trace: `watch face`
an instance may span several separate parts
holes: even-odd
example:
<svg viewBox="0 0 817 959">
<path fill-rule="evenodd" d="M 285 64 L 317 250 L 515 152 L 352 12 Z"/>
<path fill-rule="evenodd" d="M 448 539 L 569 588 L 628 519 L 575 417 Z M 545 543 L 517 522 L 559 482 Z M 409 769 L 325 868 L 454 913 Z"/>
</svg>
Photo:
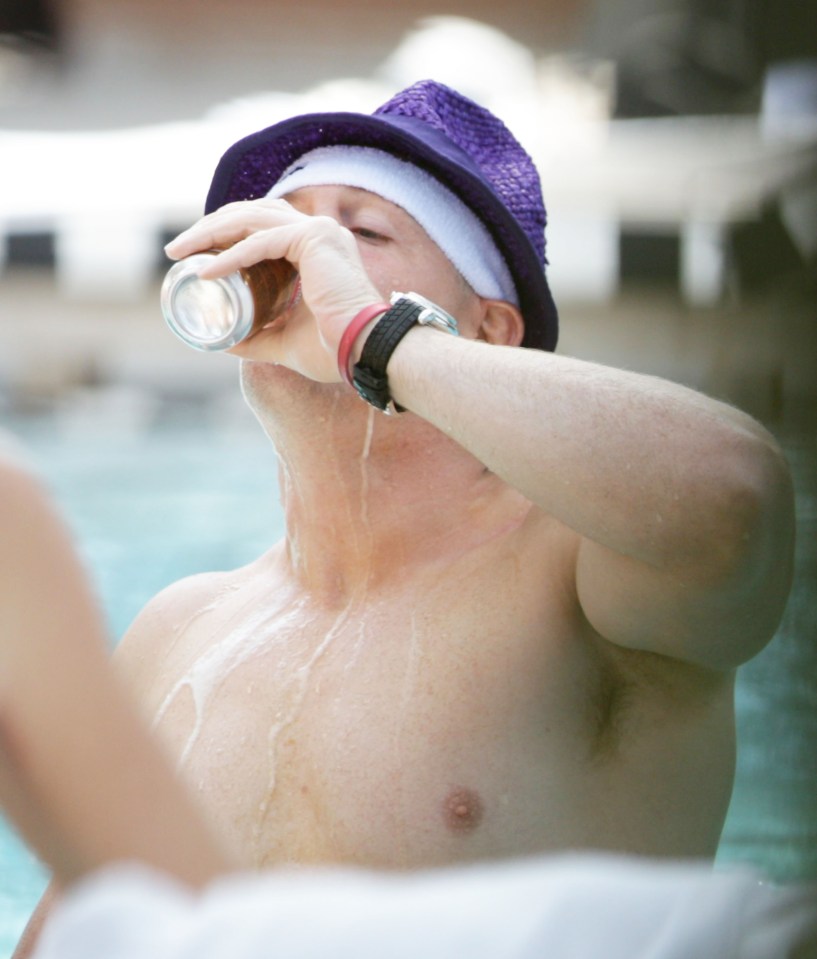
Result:
<svg viewBox="0 0 817 959">
<path fill-rule="evenodd" d="M 429 326 L 458 336 L 458 327 L 456 319 L 445 310 L 422 295 L 415 292 L 408 293 L 393 293 L 392 298 L 392 303 L 405 299 L 413 302 L 422 308 L 417 320 L 420 325 Z"/>
</svg>

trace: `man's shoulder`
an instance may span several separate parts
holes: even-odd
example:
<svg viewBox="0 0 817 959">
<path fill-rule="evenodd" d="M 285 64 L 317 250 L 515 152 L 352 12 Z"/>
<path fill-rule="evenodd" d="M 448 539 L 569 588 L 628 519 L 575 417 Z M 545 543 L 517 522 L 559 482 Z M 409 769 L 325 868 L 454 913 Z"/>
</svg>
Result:
<svg viewBox="0 0 817 959">
<path fill-rule="evenodd" d="M 168 585 L 150 599 L 134 619 L 115 649 L 114 658 L 119 667 L 127 673 L 137 677 L 142 667 L 151 668 L 167 644 L 183 625 L 205 609 L 213 605 L 219 596 L 244 575 L 244 570 L 202 572 L 184 577 Z"/>
<path fill-rule="evenodd" d="M 134 620 L 126 636 L 152 625 L 167 625 L 163 621 L 177 616 L 193 609 L 215 596 L 222 587 L 230 574 L 222 571 L 213 571 L 194 574 L 173 582 L 151 598 Z"/>
</svg>

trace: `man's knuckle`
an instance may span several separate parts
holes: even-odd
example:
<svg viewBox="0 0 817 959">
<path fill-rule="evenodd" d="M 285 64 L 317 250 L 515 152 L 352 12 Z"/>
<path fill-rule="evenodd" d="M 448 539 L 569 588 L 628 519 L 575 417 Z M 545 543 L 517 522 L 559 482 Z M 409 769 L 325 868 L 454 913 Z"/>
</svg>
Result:
<svg viewBox="0 0 817 959">
<path fill-rule="evenodd" d="M 313 227 L 321 236 L 328 237 L 338 234 L 343 229 L 338 222 L 329 216 L 323 215 L 317 215 L 311 218 Z"/>
</svg>

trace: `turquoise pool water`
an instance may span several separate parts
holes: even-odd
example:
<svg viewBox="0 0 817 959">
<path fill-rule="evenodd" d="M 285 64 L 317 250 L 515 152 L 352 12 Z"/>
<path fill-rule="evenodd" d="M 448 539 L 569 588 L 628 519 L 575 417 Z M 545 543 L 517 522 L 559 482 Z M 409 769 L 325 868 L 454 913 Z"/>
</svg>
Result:
<svg viewBox="0 0 817 959">
<path fill-rule="evenodd" d="M 198 570 L 233 567 L 255 557 L 280 535 L 282 527 L 273 454 L 259 430 L 249 422 L 223 430 L 203 422 L 199 413 L 164 421 L 138 438 L 115 430 L 72 427 L 66 432 L 51 418 L 6 421 L 24 439 L 69 520 L 98 589 L 114 637 L 119 637 L 146 600 L 167 583 Z M 750 861 L 781 881 L 817 877 L 817 588 L 817 430 L 810 424 L 778 430 L 794 468 L 798 490 L 798 560 L 795 586 L 781 627 L 769 648 L 740 671 L 737 695 L 739 746 L 737 781 L 720 851 L 720 862 Z M 45 874 L 8 827 L 0 819 L 0 959 L 7 959 L 45 884 Z"/>
</svg>

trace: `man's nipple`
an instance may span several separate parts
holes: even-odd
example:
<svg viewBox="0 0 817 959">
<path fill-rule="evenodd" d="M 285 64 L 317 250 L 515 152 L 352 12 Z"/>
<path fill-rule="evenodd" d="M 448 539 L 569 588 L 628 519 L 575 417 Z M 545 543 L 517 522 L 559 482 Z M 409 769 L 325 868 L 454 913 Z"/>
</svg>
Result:
<svg viewBox="0 0 817 959">
<path fill-rule="evenodd" d="M 479 825 L 483 817 L 483 804 L 478 794 L 473 790 L 463 787 L 457 787 L 448 794 L 443 805 L 443 814 L 446 825 L 453 833 L 465 834 L 474 831 Z"/>
</svg>

